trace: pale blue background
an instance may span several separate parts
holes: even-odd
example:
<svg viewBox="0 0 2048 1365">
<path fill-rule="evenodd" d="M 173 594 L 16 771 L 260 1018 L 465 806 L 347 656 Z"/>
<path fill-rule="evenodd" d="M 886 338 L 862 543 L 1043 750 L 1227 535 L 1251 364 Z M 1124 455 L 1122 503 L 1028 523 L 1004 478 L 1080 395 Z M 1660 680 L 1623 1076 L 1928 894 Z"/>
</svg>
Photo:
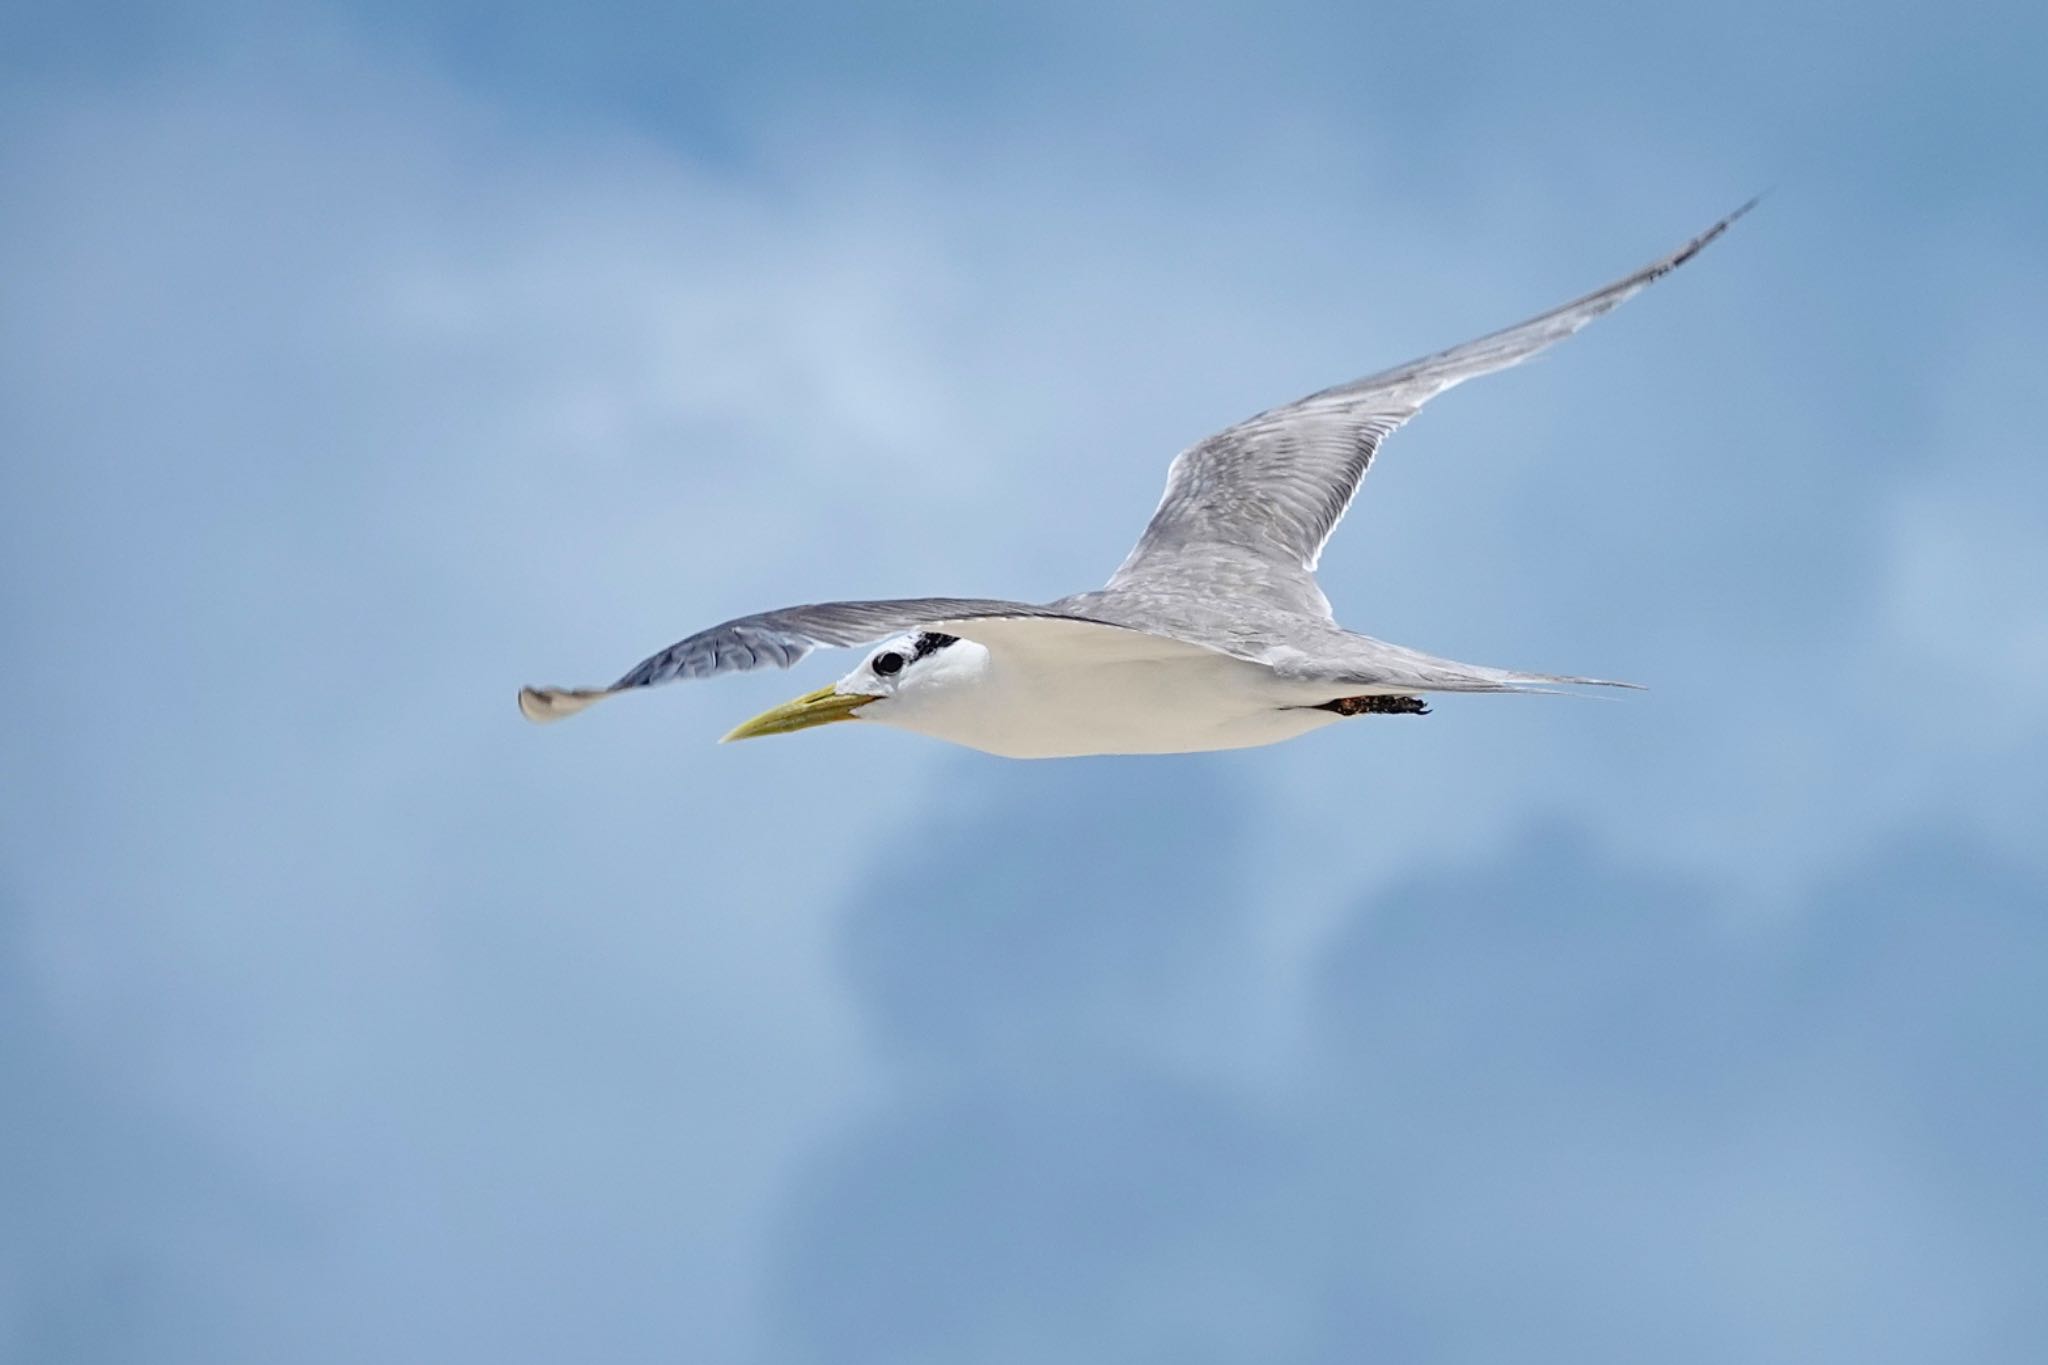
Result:
<svg viewBox="0 0 2048 1365">
<path fill-rule="evenodd" d="M 567 6 L 365 3 L 9 6 L 0 22 L 0 745 L 0 1358 L 25 1362 L 1818 1362 L 2048 1359 L 2048 850 L 2048 471 L 2039 430 L 2048 327 L 2047 22 L 2039 5 L 1431 5 Z M 837 594 L 1056 594 L 1100 582 L 1150 509 L 1172 451 L 1237 416 L 1539 310 L 1656 256 L 1765 185 L 1778 193 L 1699 261 L 1541 362 L 1453 393 L 1393 442 L 1323 566 L 1347 623 L 1459 658 L 1641 679 L 1653 690 L 1615 702 L 1472 698 L 1243 755 L 1017 766 L 860 726 L 720 750 L 723 727 L 848 665 L 669 689 L 543 733 L 516 718 L 518 683 L 602 681 L 669 639 L 741 611 Z"/>
</svg>

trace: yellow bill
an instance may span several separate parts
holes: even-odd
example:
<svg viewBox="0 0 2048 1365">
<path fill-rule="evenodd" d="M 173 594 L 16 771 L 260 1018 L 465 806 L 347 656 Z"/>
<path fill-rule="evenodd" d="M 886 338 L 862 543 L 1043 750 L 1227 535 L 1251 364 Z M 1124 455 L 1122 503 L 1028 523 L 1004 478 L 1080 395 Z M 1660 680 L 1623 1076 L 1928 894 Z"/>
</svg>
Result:
<svg viewBox="0 0 2048 1365">
<path fill-rule="evenodd" d="M 739 725 L 723 737 L 723 742 L 790 733 L 830 723 L 854 719 L 858 708 L 879 699 L 873 695 L 840 693 L 828 686 L 773 708 Z"/>
</svg>

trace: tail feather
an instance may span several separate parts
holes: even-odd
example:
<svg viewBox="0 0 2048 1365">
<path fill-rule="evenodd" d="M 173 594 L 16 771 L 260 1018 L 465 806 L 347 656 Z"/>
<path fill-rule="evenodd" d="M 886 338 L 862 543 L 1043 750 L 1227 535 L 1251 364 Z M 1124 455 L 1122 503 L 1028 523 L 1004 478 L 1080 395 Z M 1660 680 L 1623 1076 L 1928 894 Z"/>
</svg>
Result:
<svg viewBox="0 0 2048 1365">
<path fill-rule="evenodd" d="M 1416 690 L 1450 692 L 1517 693 L 1551 695 L 1585 695 L 1570 689 L 1585 688 L 1609 688 L 1645 691 L 1643 685 L 1625 681 L 1570 675 L 1558 675 L 1464 665 L 1451 665 L 1448 669 L 1431 672 L 1425 680 L 1401 684 Z"/>
<path fill-rule="evenodd" d="M 1464 663 L 1366 637 L 1350 636 L 1351 659 L 1342 667 L 1341 680 L 1361 684 L 1361 690 L 1382 693 L 1443 692 L 1549 692 L 1588 687 L 1642 690 L 1639 684 L 1603 678 L 1525 671 Z"/>
<path fill-rule="evenodd" d="M 1557 688 L 1593 687 L 1632 690 L 1647 690 L 1643 684 L 1619 680 L 1569 675 L 1558 675 L 1502 670 L 1503 677 L 1511 684 L 1510 690 L 1545 690 L 1553 694 L 1574 695 L 1573 693 L 1558 693 Z"/>
</svg>

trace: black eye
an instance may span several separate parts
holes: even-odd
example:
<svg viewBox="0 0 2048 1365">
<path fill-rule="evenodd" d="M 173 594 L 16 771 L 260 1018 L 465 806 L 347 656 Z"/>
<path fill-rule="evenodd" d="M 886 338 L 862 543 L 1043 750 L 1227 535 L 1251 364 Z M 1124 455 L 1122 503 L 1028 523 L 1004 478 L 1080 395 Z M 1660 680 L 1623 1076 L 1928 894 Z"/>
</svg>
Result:
<svg viewBox="0 0 2048 1365">
<path fill-rule="evenodd" d="M 905 661 L 902 655 L 894 651 L 887 651 L 876 656 L 871 665 L 876 674 L 885 676 L 895 674 L 901 670 Z"/>
</svg>

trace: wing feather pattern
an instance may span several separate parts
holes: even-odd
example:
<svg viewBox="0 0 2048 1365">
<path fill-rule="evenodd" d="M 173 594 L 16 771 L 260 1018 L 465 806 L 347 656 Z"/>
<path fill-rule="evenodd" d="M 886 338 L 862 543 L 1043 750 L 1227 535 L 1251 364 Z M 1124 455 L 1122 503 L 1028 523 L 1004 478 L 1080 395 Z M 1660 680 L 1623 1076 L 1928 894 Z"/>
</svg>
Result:
<svg viewBox="0 0 2048 1365">
<path fill-rule="evenodd" d="M 949 621 L 1023 617 L 1083 619 L 1057 608 L 992 599 L 934 597 L 807 604 L 739 617 L 694 634 L 645 659 L 607 688 L 524 688 L 519 697 L 522 714 L 539 724 L 560 719 L 619 692 L 680 680 L 769 667 L 788 668 L 816 648 L 861 645 L 905 631 Z"/>
<path fill-rule="evenodd" d="M 1110 593 L 1148 588 L 1198 592 L 1215 567 L 1229 575 L 1231 591 L 1244 592 L 1248 558 L 1276 577 L 1264 595 L 1327 613 L 1327 605 L 1307 579 L 1382 442 L 1430 399 L 1464 380 L 1517 364 L 1573 333 L 1694 256 L 1755 204 L 1753 199 L 1677 251 L 1595 292 L 1506 329 L 1259 414 L 1197 443 L 1174 459 L 1160 505 L 1134 549 L 1107 585 Z"/>
</svg>

